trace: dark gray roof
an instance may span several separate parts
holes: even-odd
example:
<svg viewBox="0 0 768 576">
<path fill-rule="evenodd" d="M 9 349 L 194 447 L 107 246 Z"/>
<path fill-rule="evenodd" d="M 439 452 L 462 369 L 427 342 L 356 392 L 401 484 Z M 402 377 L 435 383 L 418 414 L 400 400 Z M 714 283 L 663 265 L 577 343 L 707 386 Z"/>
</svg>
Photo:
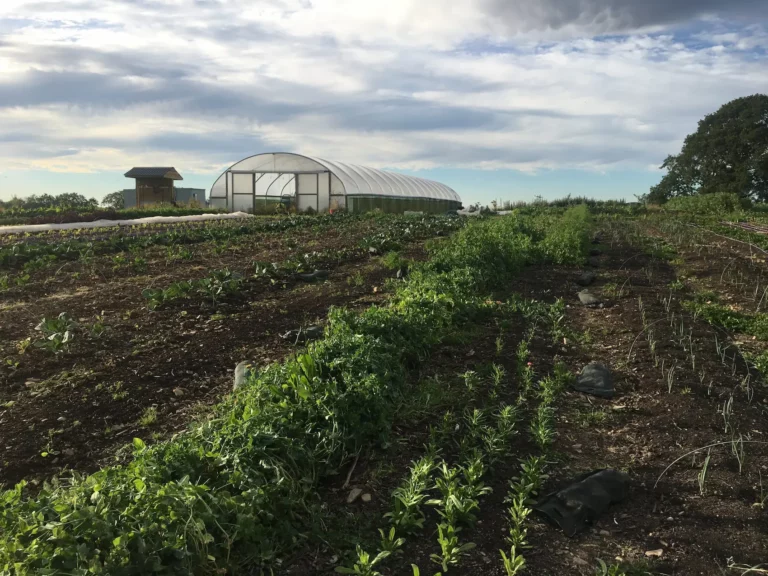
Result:
<svg viewBox="0 0 768 576">
<path fill-rule="evenodd" d="M 175 180 L 183 180 L 182 176 L 172 167 L 135 167 L 126 173 L 125 172 L 125 177 L 132 178 L 165 178 Z"/>
</svg>

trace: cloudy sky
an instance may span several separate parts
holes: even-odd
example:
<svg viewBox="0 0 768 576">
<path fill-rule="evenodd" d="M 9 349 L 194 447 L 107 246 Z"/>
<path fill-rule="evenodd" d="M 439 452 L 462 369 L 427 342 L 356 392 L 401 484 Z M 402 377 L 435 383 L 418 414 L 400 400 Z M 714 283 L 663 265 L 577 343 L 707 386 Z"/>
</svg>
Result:
<svg viewBox="0 0 768 576">
<path fill-rule="evenodd" d="M 467 202 L 582 194 L 633 199 L 661 177 L 657 167 L 668 153 L 677 153 L 685 135 L 695 129 L 698 119 L 733 98 L 768 90 L 768 0 L 759 0 L 369 0 L 1 0 L 0 19 L 0 200 L 19 194 L 77 191 L 95 197 L 133 184 L 121 175 L 134 165 L 173 165 L 185 176 L 184 185 L 208 188 L 223 169 L 240 158 L 263 151 L 292 151 L 436 178 L 454 187 Z"/>
</svg>

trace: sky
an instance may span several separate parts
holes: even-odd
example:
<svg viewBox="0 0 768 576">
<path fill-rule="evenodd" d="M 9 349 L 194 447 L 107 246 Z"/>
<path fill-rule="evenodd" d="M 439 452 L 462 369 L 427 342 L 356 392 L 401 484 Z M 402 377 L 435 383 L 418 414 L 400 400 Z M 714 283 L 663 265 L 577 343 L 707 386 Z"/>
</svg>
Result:
<svg viewBox="0 0 768 576">
<path fill-rule="evenodd" d="M 237 160 L 261 152 L 288 151 L 408 173 L 440 181 L 454 188 L 466 203 L 582 195 L 633 200 L 661 178 L 659 166 L 667 154 L 675 154 L 701 118 L 733 98 L 768 91 L 768 0 L 389 0 L 1 0 L 0 5 L 0 199 L 42 193 L 78 192 L 96 198 L 134 184 L 122 175 L 133 166 L 174 166 L 185 178 L 179 185 L 209 189 L 220 173 Z"/>
</svg>

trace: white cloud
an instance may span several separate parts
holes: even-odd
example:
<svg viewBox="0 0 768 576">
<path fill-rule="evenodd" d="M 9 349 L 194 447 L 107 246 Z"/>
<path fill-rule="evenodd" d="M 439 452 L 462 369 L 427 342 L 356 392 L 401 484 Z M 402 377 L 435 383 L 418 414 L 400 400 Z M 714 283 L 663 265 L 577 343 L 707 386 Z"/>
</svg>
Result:
<svg viewBox="0 0 768 576">
<path fill-rule="evenodd" d="M 0 170 L 33 168 L 60 171 L 117 171 L 136 164 L 170 163 L 183 171 L 212 171 L 253 152 L 277 148 L 374 165 L 416 169 L 439 166 L 533 170 L 544 168 L 609 169 L 619 167 L 646 169 L 676 150 L 700 118 L 732 98 L 763 90 L 768 73 L 766 31 L 759 25 L 733 27 L 721 18 L 712 18 L 689 43 L 669 30 L 651 35 L 641 32 L 718 10 L 712 0 L 700 11 L 683 2 L 652 3 L 653 10 L 640 14 L 625 0 L 580 3 L 589 8 L 576 13 L 555 0 L 538 3 L 457 0 L 449 4 L 436 0 L 393 0 L 381 5 L 355 0 L 277 0 L 221 2 L 210 0 L 62 1 L 46 3 L 5 0 L 0 9 L 0 153 Z M 591 32 L 630 29 L 628 34 L 595 40 Z"/>
</svg>

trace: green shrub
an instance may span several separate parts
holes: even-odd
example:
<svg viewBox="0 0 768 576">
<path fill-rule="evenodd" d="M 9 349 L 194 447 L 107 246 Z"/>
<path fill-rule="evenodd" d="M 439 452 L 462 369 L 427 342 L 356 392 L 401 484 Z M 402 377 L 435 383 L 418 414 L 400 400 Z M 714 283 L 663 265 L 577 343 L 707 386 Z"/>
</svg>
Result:
<svg viewBox="0 0 768 576">
<path fill-rule="evenodd" d="M 583 262 L 589 249 L 590 241 L 590 216 L 588 208 L 584 203 L 568 209 L 555 225 L 549 226 L 542 244 L 543 251 L 547 259 L 557 264 L 579 264 Z"/>
<path fill-rule="evenodd" d="M 723 215 L 734 212 L 751 209 L 751 201 L 734 193 L 723 193 L 703 194 L 688 196 L 681 196 L 670 199 L 664 206 L 666 210 L 683 212 L 700 215 Z"/>
</svg>

